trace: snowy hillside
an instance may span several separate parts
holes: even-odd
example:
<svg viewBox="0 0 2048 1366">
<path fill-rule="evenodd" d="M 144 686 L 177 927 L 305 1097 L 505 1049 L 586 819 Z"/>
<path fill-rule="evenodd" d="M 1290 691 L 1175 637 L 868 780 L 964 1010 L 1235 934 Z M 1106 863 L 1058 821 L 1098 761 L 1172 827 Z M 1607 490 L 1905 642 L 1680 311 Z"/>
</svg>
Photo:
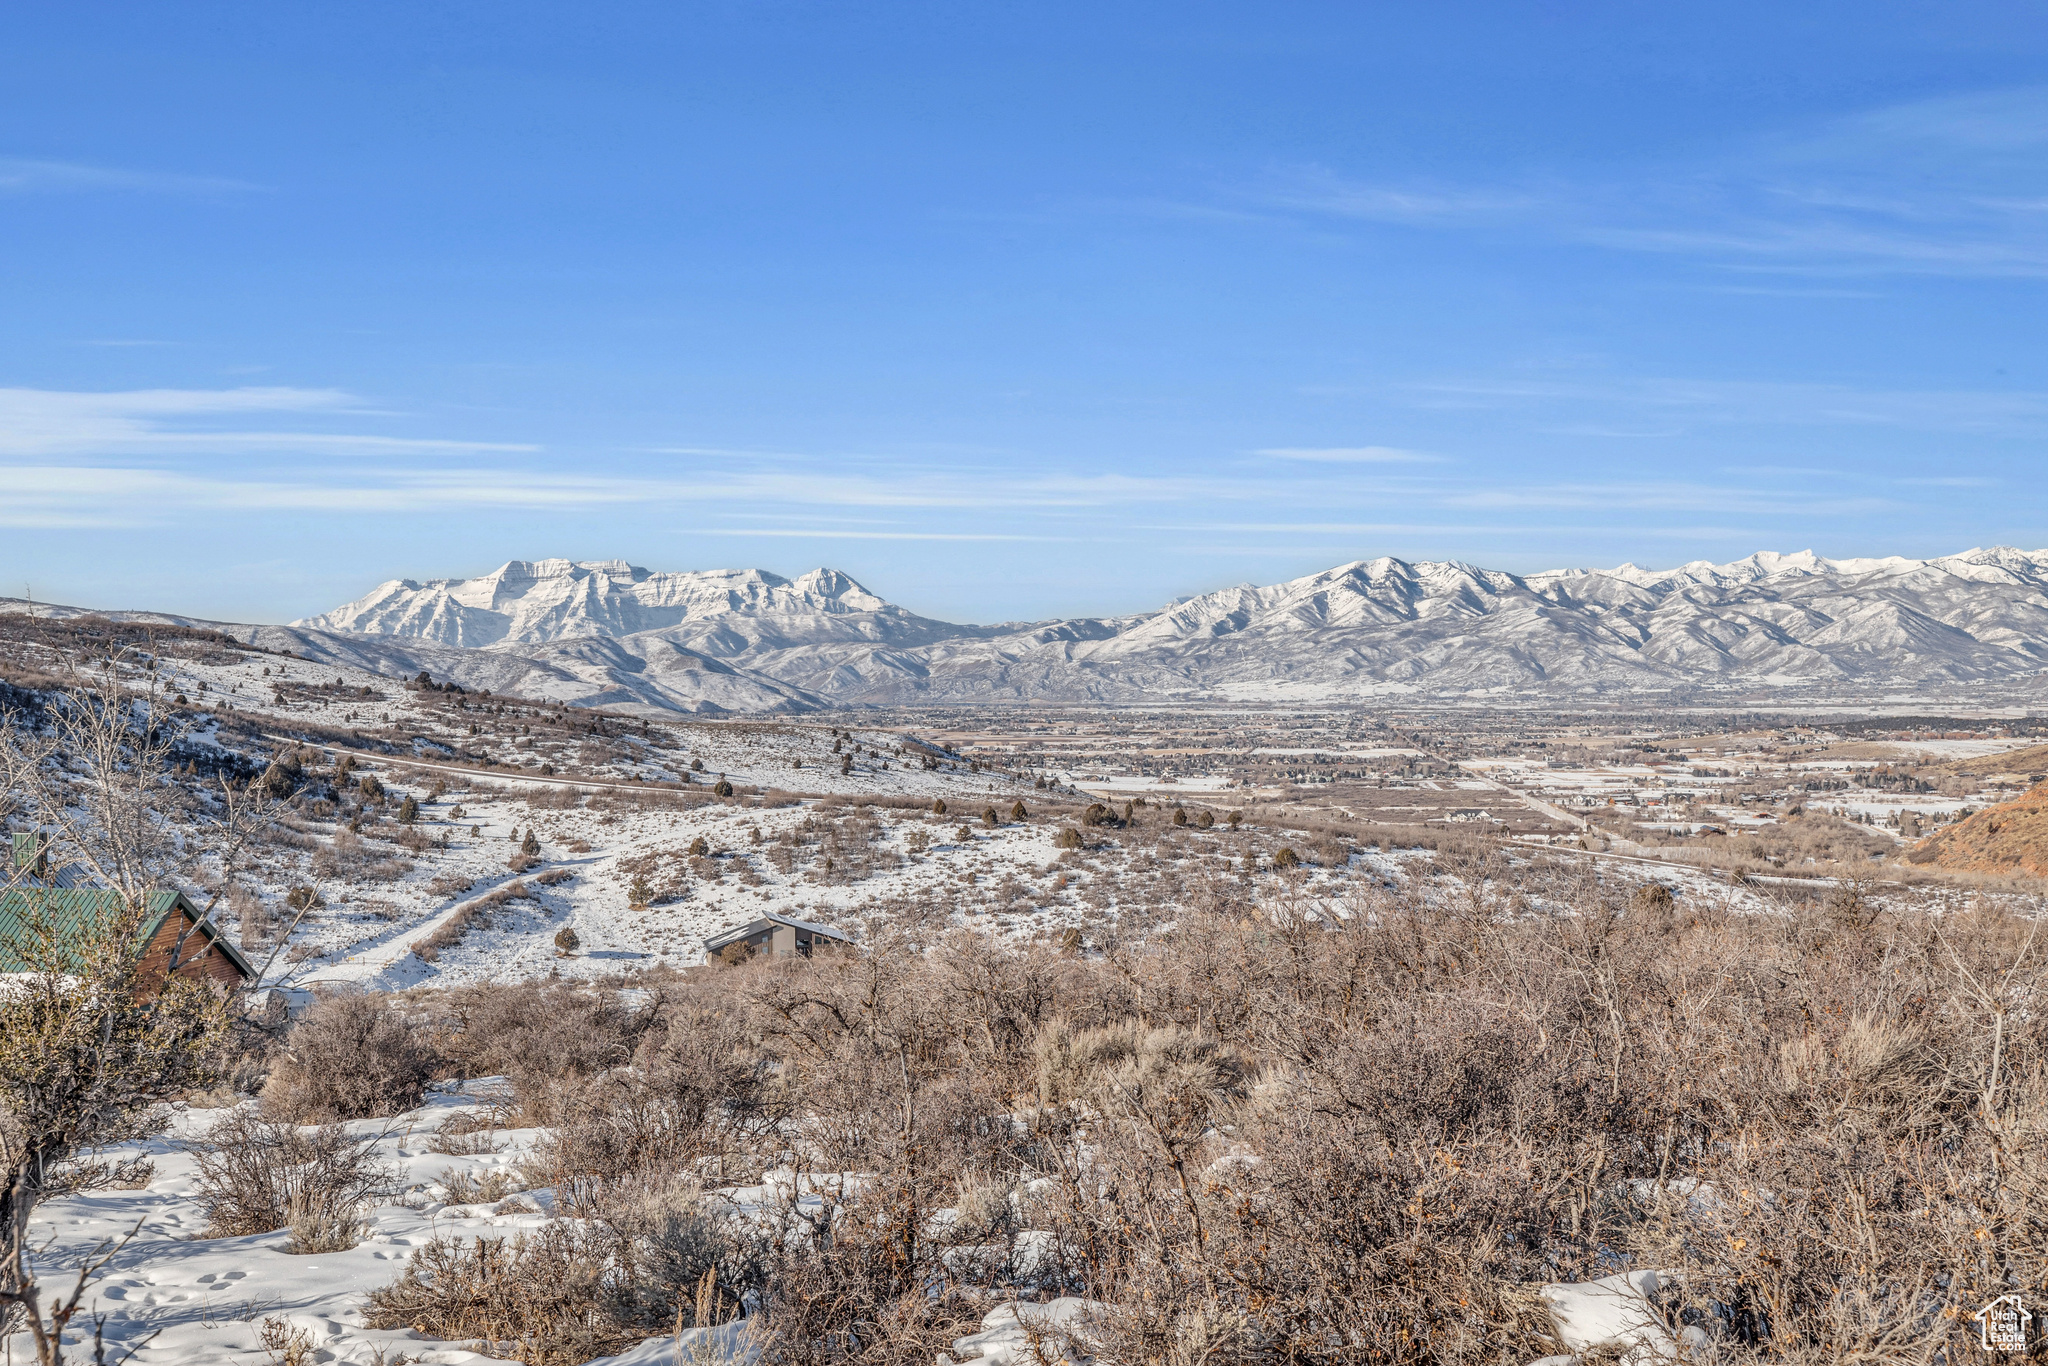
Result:
<svg viewBox="0 0 2048 1366">
<path fill-rule="evenodd" d="M 888 603 L 839 572 L 820 568 L 791 581 L 758 569 L 657 573 L 616 561 L 582 563 L 553 559 L 510 562 L 491 574 L 467 580 L 391 580 L 351 604 L 293 624 L 315 630 L 395 636 L 462 648 L 546 643 L 594 636 L 622 637 L 654 632 L 689 634 L 692 627 L 707 628 L 725 652 L 838 639 L 913 645 L 966 630 L 924 619 Z"/>
<path fill-rule="evenodd" d="M 1182 600 L 1152 614 L 992 627 L 951 626 L 893 606 L 843 574 L 821 568 L 792 581 L 757 570 L 661 574 L 615 562 L 517 561 L 479 579 L 388 583 L 344 608 L 251 637 L 268 646 L 399 673 L 425 667 L 439 676 L 566 700 L 693 710 L 799 710 L 824 705 L 1033 700 L 1140 702 L 1165 696 L 1304 701 L 1528 689 L 1871 688 L 2033 680 L 2048 668 L 2048 554 L 2000 547 L 1927 560 L 1761 553 L 1730 564 L 1691 563 L 1672 570 L 1567 569 L 1523 576 L 1452 562 L 1361 561 L 1273 586 L 1244 585 Z"/>
</svg>

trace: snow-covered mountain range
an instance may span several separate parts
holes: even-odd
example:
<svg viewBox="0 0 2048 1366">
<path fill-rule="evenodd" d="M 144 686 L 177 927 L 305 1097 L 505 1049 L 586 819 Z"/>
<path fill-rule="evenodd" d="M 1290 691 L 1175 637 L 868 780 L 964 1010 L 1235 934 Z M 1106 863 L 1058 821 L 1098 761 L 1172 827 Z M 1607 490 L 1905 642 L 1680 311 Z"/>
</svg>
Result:
<svg viewBox="0 0 2048 1366">
<path fill-rule="evenodd" d="M 980 626 L 943 623 L 893 605 L 844 574 L 820 568 L 793 580 L 760 570 L 657 573 L 621 562 L 515 561 L 476 579 L 387 582 L 349 605 L 287 626 L 228 627 L 256 644 L 394 674 L 428 673 L 472 687 L 592 704 L 732 713 L 917 702 L 1242 700 L 1311 702 L 1464 695 L 1565 697 L 1649 691 L 1723 697 L 1816 692 L 1860 696 L 1978 685 L 2048 693 L 2048 552 L 1995 547 L 1932 559 L 1825 559 L 1806 551 L 1648 571 L 1633 565 L 1518 575 L 1452 562 L 1360 561 L 1276 585 L 1231 587 L 1130 616 Z"/>
<path fill-rule="evenodd" d="M 1518 575 L 1452 562 L 1361 561 L 1277 585 L 1232 587 L 1133 616 L 970 627 L 935 621 L 890 604 L 844 574 L 821 568 L 792 581 L 760 570 L 657 573 L 618 562 L 520 561 L 471 580 L 390 581 L 350 604 L 287 628 L 313 653 L 332 650 L 492 686 L 687 709 L 753 710 L 921 701 L 1337 700 L 1420 693 L 1706 689 L 1870 691 L 1978 682 L 2048 684 L 2048 552 L 1995 548 L 1932 559 L 1826 559 L 1807 552 L 1651 571 L 1633 565 Z"/>
</svg>

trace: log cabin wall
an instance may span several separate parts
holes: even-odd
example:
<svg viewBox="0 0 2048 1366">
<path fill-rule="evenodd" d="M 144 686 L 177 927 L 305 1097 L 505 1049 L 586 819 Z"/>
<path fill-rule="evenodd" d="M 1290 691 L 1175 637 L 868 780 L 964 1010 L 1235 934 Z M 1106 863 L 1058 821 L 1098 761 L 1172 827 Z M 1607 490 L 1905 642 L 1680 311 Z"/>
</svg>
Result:
<svg viewBox="0 0 2048 1366">
<path fill-rule="evenodd" d="M 139 963 L 143 977 L 161 980 L 169 971 L 173 952 L 178 954 L 177 976 L 211 979 L 231 991 L 245 985 L 242 975 L 224 953 L 220 952 L 203 931 L 194 928 L 195 922 L 189 914 L 180 910 L 168 916 L 152 938 Z M 181 934 L 184 938 L 182 950 L 178 947 Z"/>
</svg>

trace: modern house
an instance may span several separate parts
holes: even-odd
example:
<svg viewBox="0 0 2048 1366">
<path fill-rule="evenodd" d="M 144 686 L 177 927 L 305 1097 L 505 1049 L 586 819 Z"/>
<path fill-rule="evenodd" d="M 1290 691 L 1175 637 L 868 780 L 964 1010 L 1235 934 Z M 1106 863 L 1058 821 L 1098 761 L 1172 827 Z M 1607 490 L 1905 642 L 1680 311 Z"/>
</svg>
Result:
<svg viewBox="0 0 2048 1366">
<path fill-rule="evenodd" d="M 816 948 L 851 945 L 847 937 L 827 927 L 771 914 L 750 923 L 729 929 L 704 941 L 708 959 L 760 955 L 770 957 L 792 955 L 811 956 Z"/>
<path fill-rule="evenodd" d="M 122 919 L 127 909 L 120 893 L 101 889 L 27 886 L 0 892 L 0 973 L 28 973 L 64 964 L 76 945 Z M 160 891 L 149 894 L 135 934 L 143 976 L 160 980 L 170 975 L 214 980 L 232 991 L 254 985 L 257 970 L 181 891 Z"/>
</svg>

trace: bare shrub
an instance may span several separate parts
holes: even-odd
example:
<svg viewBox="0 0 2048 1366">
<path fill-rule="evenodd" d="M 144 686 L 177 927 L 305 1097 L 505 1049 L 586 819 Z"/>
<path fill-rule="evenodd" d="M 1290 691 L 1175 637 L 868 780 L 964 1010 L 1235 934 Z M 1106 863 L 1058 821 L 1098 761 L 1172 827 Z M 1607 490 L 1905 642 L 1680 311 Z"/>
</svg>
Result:
<svg viewBox="0 0 2048 1366">
<path fill-rule="evenodd" d="M 943 1181 L 902 1170 L 879 1173 L 871 1186 L 850 1196 L 828 1191 L 820 1214 L 807 1214 L 787 1205 L 783 1211 L 784 1235 L 774 1243 L 768 1270 L 768 1308 L 763 1318 L 775 1360 L 811 1366 L 858 1361 L 922 1363 L 945 1351 L 957 1338 L 976 1331 L 994 1298 L 973 1284 L 986 1269 L 946 1244 L 943 1226 L 933 1218 L 945 1196 Z"/>
<path fill-rule="evenodd" d="M 272 1316 L 263 1319 L 258 1334 L 258 1342 L 273 1366 L 309 1366 L 313 1362 L 315 1349 L 312 1336 L 309 1332 L 294 1325 L 288 1318 Z"/>
<path fill-rule="evenodd" d="M 488 1121 L 467 1113 L 458 1112 L 442 1122 L 436 1129 L 428 1145 L 430 1151 L 448 1155 L 471 1156 L 497 1153 L 503 1150 L 504 1144 Z"/>
<path fill-rule="evenodd" d="M 441 1172 L 437 1181 L 447 1193 L 448 1202 L 452 1204 L 494 1204 L 520 1189 L 511 1173 L 502 1169 L 492 1169 L 479 1173 L 449 1167 Z"/>
<path fill-rule="evenodd" d="M 1652 1266 L 1681 1272 L 1669 1309 L 1710 1336 L 1723 1363 L 1960 1360 L 1959 1323 L 1992 1295 L 2048 1277 L 2048 1023 L 2034 1007 L 2048 979 L 2048 949 L 2027 920 L 1990 908 L 1920 919 L 1858 898 L 1792 893 L 1770 914 L 1732 914 L 1710 889 L 1673 902 L 1477 841 L 1443 840 L 1433 862 L 1357 894 L 1343 919 L 1284 879 L 1189 881 L 1170 891 L 1171 930 L 1148 931 L 1131 902 L 1115 921 L 1049 925 L 1028 945 L 950 930 L 953 902 L 887 907 L 898 930 L 871 934 L 863 951 L 645 978 L 646 1006 L 566 983 L 436 994 L 436 1044 L 465 1075 L 510 1074 L 525 1118 L 551 1126 L 517 1180 L 553 1186 L 570 1221 L 518 1244 L 445 1243 L 378 1311 L 459 1339 L 524 1343 L 525 1360 L 552 1360 L 668 1328 L 756 1277 L 772 1356 L 797 1363 L 927 1362 L 976 1325 L 994 1297 L 1085 1295 L 1114 1307 L 1092 1330 L 1097 1360 L 1197 1362 L 1525 1361 L 1560 1351 L 1532 1285 Z M 776 1169 L 757 1248 L 697 1191 L 697 1182 L 754 1185 Z M 1250 841 L 1156 822 L 1158 862 L 1255 854 Z M 794 848 L 863 818 L 844 803 Z M 687 1285 L 693 1273 L 721 1288 L 707 1302 Z"/>
<path fill-rule="evenodd" d="M 510 1078 L 521 1116 L 536 1124 L 553 1124 L 565 1104 L 590 1079 L 628 1062 L 658 1023 L 657 1011 L 628 1009 L 614 992 L 557 983 L 527 983 L 466 988 L 437 994 L 433 1024 L 434 1047 L 461 1077 L 504 1076 Z"/>
<path fill-rule="evenodd" d="M 238 924 L 241 945 L 245 950 L 267 946 L 273 929 L 272 918 L 262 898 L 255 892 L 239 882 L 229 883 L 226 894 L 228 911 Z"/>
<path fill-rule="evenodd" d="M 371 1328 L 410 1328 L 430 1336 L 495 1344 L 493 1354 L 509 1356 L 530 1366 L 568 1366 L 621 1351 L 651 1335 L 736 1318 L 745 1295 L 758 1289 L 757 1241 L 737 1223 L 706 1213 L 686 1198 L 670 1196 L 612 1220 L 553 1220 L 529 1234 L 507 1239 L 436 1237 L 415 1251 L 398 1282 L 371 1292 L 364 1312 Z"/>
<path fill-rule="evenodd" d="M 647 1335 L 648 1325 L 622 1327 L 606 1312 L 619 1290 L 610 1232 L 567 1221 L 551 1221 L 539 1230 L 510 1239 L 435 1237 L 414 1251 L 397 1283 L 370 1292 L 364 1318 L 372 1328 L 410 1328 L 427 1336 L 491 1343 L 493 1355 L 507 1355 L 530 1366 L 565 1366 L 616 1353 Z"/>
<path fill-rule="evenodd" d="M 555 1080 L 551 1089 L 555 1124 L 535 1145 L 527 1170 L 535 1184 L 555 1185 L 568 1205 L 603 1204 L 606 1191 L 658 1184 L 696 1169 L 703 1159 L 741 1153 L 765 1138 L 778 1145 L 794 1098 L 774 1087 L 764 1058 L 748 1055 L 744 1016 L 731 1005 L 693 999 L 670 1007 L 657 1035 L 643 1037 L 638 1066 Z"/>
<path fill-rule="evenodd" d="M 441 954 L 457 946 L 473 931 L 491 925 L 498 912 L 514 901 L 528 899 L 529 893 L 524 880 L 515 880 L 458 908 L 429 935 L 414 945 L 412 953 L 423 961 L 431 963 L 437 960 Z M 514 868 L 531 864 L 525 855 L 514 855 Z"/>
<path fill-rule="evenodd" d="M 305 1129 L 240 1109 L 213 1126 L 193 1148 L 198 1170 L 194 1194 L 208 1218 L 207 1237 L 232 1237 L 290 1228 L 292 1236 L 286 1251 L 300 1254 L 339 1251 L 355 1246 L 368 1231 L 363 1211 L 374 1198 L 388 1191 L 393 1174 L 379 1162 L 376 1151 L 379 1136 L 352 1137 L 338 1124 Z"/>
<path fill-rule="evenodd" d="M 328 1122 L 399 1114 L 420 1104 L 436 1061 L 422 1033 L 391 998 L 361 993 L 330 993 L 317 1000 L 286 1036 L 280 1056 L 261 1095 L 265 1114 L 295 1123 Z"/>
</svg>

